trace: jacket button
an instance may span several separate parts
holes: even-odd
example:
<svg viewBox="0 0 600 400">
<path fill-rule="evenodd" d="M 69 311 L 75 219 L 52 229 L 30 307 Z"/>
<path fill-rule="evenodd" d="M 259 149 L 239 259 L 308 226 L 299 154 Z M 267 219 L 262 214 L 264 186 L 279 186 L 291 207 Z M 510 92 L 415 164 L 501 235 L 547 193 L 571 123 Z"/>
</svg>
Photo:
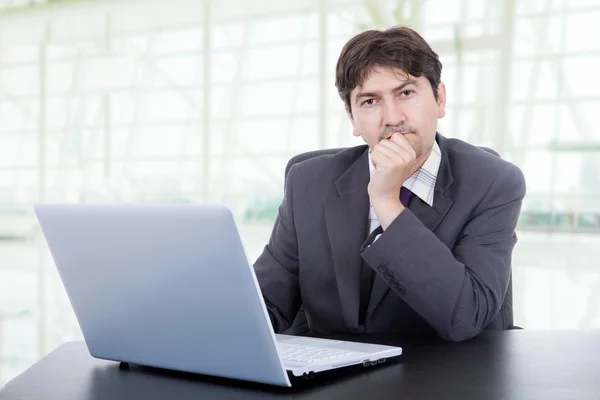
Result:
<svg viewBox="0 0 600 400">
<path fill-rule="evenodd" d="M 396 280 L 392 280 L 389 284 L 392 289 L 396 289 L 400 286 L 398 281 Z"/>
<path fill-rule="evenodd" d="M 383 275 L 384 278 L 388 280 L 391 280 L 394 276 L 393 274 L 389 272 L 385 272 Z"/>
<path fill-rule="evenodd" d="M 388 272 L 387 271 L 387 266 L 384 264 L 379 264 L 377 268 L 378 271 L 382 273 Z"/>
</svg>

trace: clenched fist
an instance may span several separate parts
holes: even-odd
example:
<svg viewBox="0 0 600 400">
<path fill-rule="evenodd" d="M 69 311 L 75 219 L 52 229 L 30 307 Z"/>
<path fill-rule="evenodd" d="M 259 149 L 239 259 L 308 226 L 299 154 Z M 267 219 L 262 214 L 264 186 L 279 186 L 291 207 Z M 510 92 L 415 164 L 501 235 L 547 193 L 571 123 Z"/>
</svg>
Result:
<svg viewBox="0 0 600 400">
<path fill-rule="evenodd" d="M 376 171 L 372 174 L 368 189 L 368 193 L 373 203 L 379 200 L 398 200 L 401 187 L 413 172 L 417 156 L 413 148 L 410 143 L 403 134 L 396 132 L 390 138 L 381 140 L 371 151 L 371 159 Z"/>
</svg>

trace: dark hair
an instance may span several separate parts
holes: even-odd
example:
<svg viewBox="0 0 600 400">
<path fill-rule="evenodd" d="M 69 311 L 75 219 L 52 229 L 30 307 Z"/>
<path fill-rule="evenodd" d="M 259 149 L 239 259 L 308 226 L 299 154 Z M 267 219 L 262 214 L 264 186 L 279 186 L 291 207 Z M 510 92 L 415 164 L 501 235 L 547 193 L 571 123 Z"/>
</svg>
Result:
<svg viewBox="0 0 600 400">
<path fill-rule="evenodd" d="M 424 76 L 429 80 L 436 100 L 438 94 L 437 90 L 440 83 L 442 66 L 438 56 L 431 48 L 429 44 L 414 30 L 405 26 L 398 26 L 383 30 L 369 30 L 356 35 L 346 43 L 342 50 L 336 66 L 336 79 L 335 84 L 342 99 L 351 113 L 350 94 L 353 89 L 361 85 L 368 74 L 376 67 L 388 67 L 401 69 L 406 73 L 416 77 Z"/>
</svg>

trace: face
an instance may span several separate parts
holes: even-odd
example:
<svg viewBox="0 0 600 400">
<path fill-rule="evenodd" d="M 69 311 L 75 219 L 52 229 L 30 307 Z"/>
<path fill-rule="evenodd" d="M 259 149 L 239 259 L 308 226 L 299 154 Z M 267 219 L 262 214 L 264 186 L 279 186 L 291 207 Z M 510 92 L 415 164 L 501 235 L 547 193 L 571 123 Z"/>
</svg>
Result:
<svg viewBox="0 0 600 400">
<path fill-rule="evenodd" d="M 351 110 L 346 110 L 353 126 L 353 133 L 356 137 L 361 136 L 371 149 L 380 141 L 391 136 L 394 132 L 400 132 L 405 136 L 417 154 L 417 161 L 424 161 L 428 156 L 432 148 L 437 128 L 438 118 L 442 118 L 445 114 L 446 94 L 445 87 L 442 82 L 438 88 L 438 100 L 435 99 L 432 88 L 426 77 L 416 77 L 409 75 L 402 70 L 380 67 L 372 70 L 365 79 L 361 86 L 355 88 L 350 94 Z"/>
</svg>

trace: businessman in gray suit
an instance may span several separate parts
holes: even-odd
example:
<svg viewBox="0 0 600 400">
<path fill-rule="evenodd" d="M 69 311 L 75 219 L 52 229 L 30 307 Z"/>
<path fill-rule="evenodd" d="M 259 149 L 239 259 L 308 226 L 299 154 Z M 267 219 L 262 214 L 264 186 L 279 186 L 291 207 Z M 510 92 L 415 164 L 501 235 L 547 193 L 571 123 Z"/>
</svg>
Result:
<svg viewBox="0 0 600 400">
<path fill-rule="evenodd" d="M 270 240 L 254 266 L 274 329 L 279 333 L 289 328 L 302 304 L 311 330 L 320 333 L 358 333 L 433 332 L 448 340 L 465 340 L 478 334 L 498 313 L 505 295 L 510 275 L 512 250 L 516 242 L 515 229 L 525 191 L 524 177 L 518 168 L 496 156 L 460 140 L 446 138 L 437 133 L 437 121 L 445 115 L 446 89 L 440 79 L 442 66 L 437 55 L 419 34 L 407 27 L 397 27 L 382 31 L 366 31 L 352 38 L 343 48 L 336 67 L 336 84 L 356 136 L 361 136 L 367 144 L 300 162 L 290 169 L 285 187 L 285 193 Z"/>
</svg>

